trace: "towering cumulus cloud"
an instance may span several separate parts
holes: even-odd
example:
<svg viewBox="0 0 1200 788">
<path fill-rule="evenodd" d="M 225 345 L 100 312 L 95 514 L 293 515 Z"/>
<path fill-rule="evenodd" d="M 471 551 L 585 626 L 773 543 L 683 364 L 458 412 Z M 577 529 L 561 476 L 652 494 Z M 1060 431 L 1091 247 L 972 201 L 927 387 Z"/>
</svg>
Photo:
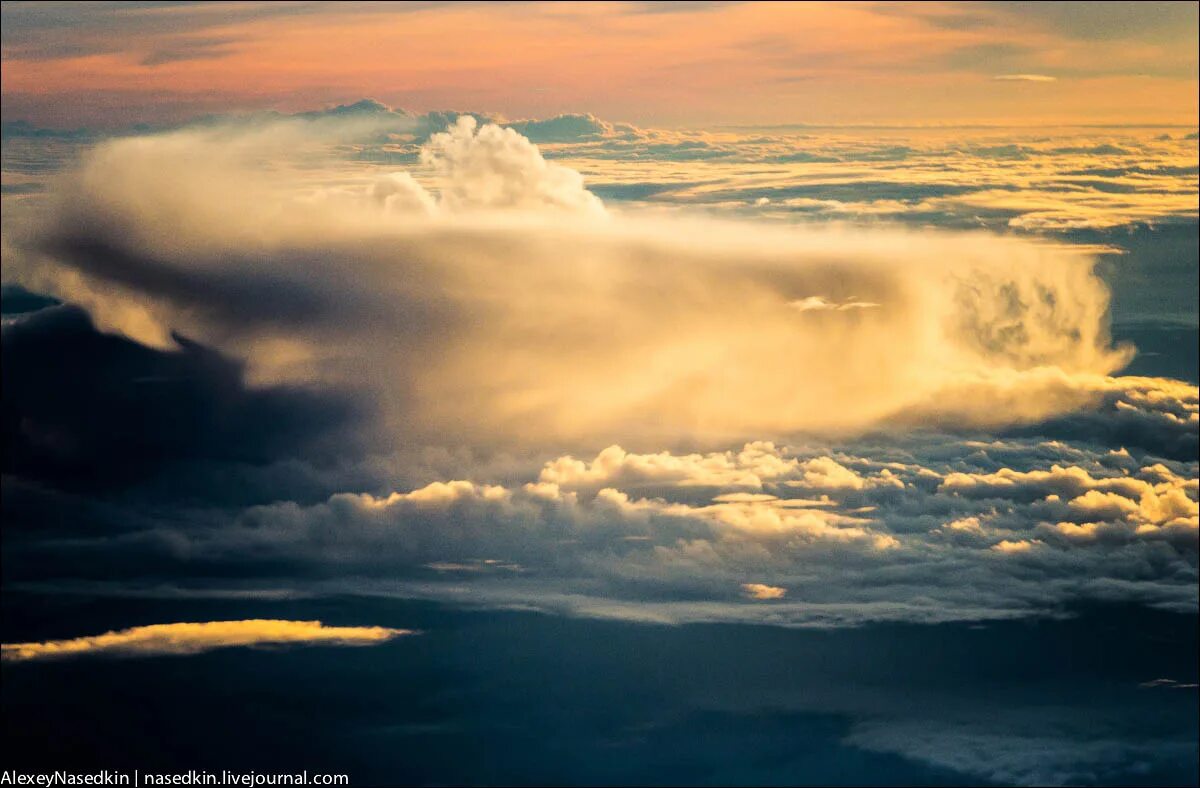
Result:
<svg viewBox="0 0 1200 788">
<path fill-rule="evenodd" d="M 576 172 L 544 160 L 535 146 L 514 131 L 462 117 L 446 132 L 430 136 L 416 170 L 349 187 L 316 186 L 278 165 L 268 170 L 259 160 L 285 146 L 308 150 L 313 130 L 193 131 L 110 142 L 93 151 L 76 174 L 59 182 L 51 211 L 21 244 L 17 278 L 87 307 L 101 327 L 165 348 L 180 334 L 243 358 L 257 381 L 313 381 L 353 388 L 380 409 L 390 434 L 456 440 L 754 438 L 763 430 L 851 430 L 882 423 L 1015 424 L 1067 411 L 1103 396 L 1128 354 L 1111 347 L 1106 332 L 1107 293 L 1084 256 L 1012 237 L 891 230 L 776 228 L 698 218 L 662 218 L 607 212 Z M 812 304 L 863 306 L 813 310 Z"/>
</svg>

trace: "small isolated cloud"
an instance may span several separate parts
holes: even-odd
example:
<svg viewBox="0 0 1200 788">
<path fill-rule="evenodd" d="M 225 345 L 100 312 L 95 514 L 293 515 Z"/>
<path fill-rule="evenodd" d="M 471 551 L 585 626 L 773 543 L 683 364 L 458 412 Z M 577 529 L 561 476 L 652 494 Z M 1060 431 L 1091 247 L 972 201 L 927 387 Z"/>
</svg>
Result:
<svg viewBox="0 0 1200 788">
<path fill-rule="evenodd" d="M 100 635 L 50 641 L 2 644 L 3 661 L 14 662 L 96 655 L 142 656 L 189 655 L 220 648 L 291 645 L 321 645 L 358 646 L 378 644 L 413 631 L 380 627 L 346 627 L 326 626 L 321 621 L 253 620 L 158 624 L 108 632 Z"/>
<path fill-rule="evenodd" d="M 791 306 L 801 312 L 814 311 L 845 311 L 857 309 L 866 309 L 878 307 L 878 303 L 858 301 L 853 298 L 845 302 L 840 303 L 829 300 L 823 296 L 812 296 L 790 302 Z"/>
<path fill-rule="evenodd" d="M 1173 679 L 1167 678 L 1160 678 L 1145 682 L 1140 683 L 1138 687 L 1150 689 L 1160 688 L 1179 689 L 1195 689 L 1200 687 L 1197 683 L 1181 683 Z"/>
<path fill-rule="evenodd" d="M 757 600 L 771 600 L 783 598 L 787 593 L 785 588 L 756 583 L 748 583 L 742 585 L 742 589 L 747 597 Z"/>
<path fill-rule="evenodd" d="M 1036 546 L 1042 543 L 1038 540 L 1003 540 L 992 546 L 991 549 L 1000 553 L 1011 554 L 1028 553 Z"/>
<path fill-rule="evenodd" d="M 1010 74 L 998 75 L 992 78 L 997 81 L 1037 82 L 1053 82 L 1057 81 L 1057 77 L 1039 74 L 1029 74 L 1021 73 L 1019 74 Z"/>
</svg>

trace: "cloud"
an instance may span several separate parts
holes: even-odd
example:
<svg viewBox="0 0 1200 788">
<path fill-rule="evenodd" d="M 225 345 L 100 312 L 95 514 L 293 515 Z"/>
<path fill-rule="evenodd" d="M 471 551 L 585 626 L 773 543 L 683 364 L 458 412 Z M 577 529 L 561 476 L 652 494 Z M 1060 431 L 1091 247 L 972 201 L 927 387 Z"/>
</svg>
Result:
<svg viewBox="0 0 1200 788">
<path fill-rule="evenodd" d="M 846 446 L 841 450 L 754 444 L 722 453 L 631 455 L 613 447 L 586 464 L 563 456 L 526 475 L 504 466 L 489 473 L 509 480 L 456 478 L 380 493 L 338 492 L 319 502 L 275 501 L 189 523 L 132 528 L 101 538 L 84 533 L 69 542 L 71 577 L 122 578 L 135 584 L 161 570 L 171 582 L 238 588 L 243 581 L 320 594 L 368 594 L 675 623 L 705 621 L 752 622 L 791 626 L 844 626 L 876 621 L 930 622 L 998 619 L 1055 613 L 1088 602 L 1119 600 L 1190 612 L 1197 608 L 1197 465 L 1028 439 L 985 442 L 938 435 Z M 65 546 L 6 544 L 14 583 Z M 754 604 L 753 585 L 787 590 L 768 606 Z"/>
<path fill-rule="evenodd" d="M 1165 678 L 1161 678 L 1139 683 L 1139 687 L 1151 689 L 1165 688 L 1174 689 L 1197 689 L 1200 685 L 1195 683 L 1181 683 L 1173 679 Z"/>
<path fill-rule="evenodd" d="M 1026 74 L 1006 74 L 994 76 L 993 79 L 997 81 L 1034 82 L 1056 82 L 1057 77 L 1039 74 Z"/>
<path fill-rule="evenodd" d="M 18 280 L 86 306 L 101 328 L 169 349 L 173 331 L 245 359 L 253 381 L 347 385 L 384 410 L 389 430 L 398 435 L 416 429 L 500 439 L 539 435 L 631 437 L 735 434 L 749 438 L 759 430 L 852 429 L 913 419 L 977 424 L 1022 423 L 1085 406 L 1129 352 L 1108 346 L 1105 322 L 1108 294 L 1084 257 L 1027 241 L 976 234 L 773 227 L 679 217 L 610 216 L 576 172 L 548 161 L 518 133 L 462 116 L 449 131 L 432 135 L 421 153 L 430 176 L 387 175 L 356 194 L 343 188 L 308 193 L 241 160 L 288 143 L 302 149 L 319 129 L 289 123 L 242 132 L 219 129 L 116 141 L 96 148 L 79 172 L 52 191 L 53 211 L 10 267 Z M 796 302 L 825 308 L 821 321 L 797 314 Z"/>
<path fill-rule="evenodd" d="M 814 311 L 844 311 L 854 309 L 866 309 L 879 307 L 879 304 L 868 302 L 861 302 L 853 299 L 840 303 L 829 302 L 824 296 L 811 296 L 791 302 L 791 306 L 801 312 Z"/>
<path fill-rule="evenodd" d="M 298 645 L 362 646 L 379 644 L 412 631 L 379 627 L 349 627 L 327 626 L 319 621 L 258 620 L 158 624 L 108 632 L 101 635 L 40 642 L 6 643 L 1 646 L 4 661 L 19 662 L 98 655 L 131 656 L 191 655 L 219 648 Z"/>
<path fill-rule="evenodd" d="M 6 512 L 16 512 L 20 538 L 4 545 L 9 582 L 191 583 L 241 592 L 262 581 L 300 593 L 368 593 L 666 622 L 745 621 L 793 626 L 842 626 L 874 621 L 961 621 L 1058 613 L 1080 603 L 1117 600 L 1185 611 L 1195 610 L 1197 389 L 1166 378 L 1114 375 L 1132 354 L 1108 338 L 1109 294 L 1087 253 L 1019 237 L 887 227 L 791 226 L 602 205 L 581 177 L 514 131 L 460 113 L 449 129 L 424 136 L 416 119 L 367 101 L 303 119 L 252 120 L 103 143 L 48 189 L 40 208 L 6 219 L 6 277 L 81 306 L 53 306 L 5 318 L 4 343 L 40 358 L 40 332 L 71 347 L 102 347 L 128 367 L 73 411 L 55 403 L 73 384 L 35 365 L 5 386 L 6 463 Z M 71 489 L 71 457 L 84 469 L 110 456 L 124 494 L 105 502 L 53 496 L 32 480 Z M 1128 142 L 1022 143 L 1021 158 L 1127 159 Z M 991 156 L 958 148 L 937 154 L 965 168 L 952 182 L 925 183 L 915 200 L 963 199 L 967 167 L 996 169 Z M 178 440 L 169 428 L 117 442 L 131 412 L 177 414 L 185 401 L 195 429 Z M 348 168 L 344 156 L 378 148 L 410 155 L 411 167 L 394 173 Z M 938 157 L 907 144 L 904 151 L 841 150 L 874 169 L 884 157 Z M 149 383 L 166 369 L 190 378 L 174 398 Z M 163 498 L 185 489 L 190 507 L 163 518 Z M 753 584 L 788 591 L 767 605 L 745 596 Z M 894 180 L 863 182 L 883 201 L 903 194 Z M 579 146 L 644 143 L 605 137 Z M 65 315 L 79 322 L 74 332 L 54 328 Z M 707 180 L 688 179 L 678 192 L 706 188 Z"/>
<path fill-rule="evenodd" d="M 855 488 L 894 483 L 889 472 L 867 479 L 827 457 L 804 460 L 786 457 L 772 442 L 752 442 L 738 450 L 703 454 L 672 455 L 669 451 L 650 454 L 629 453 L 615 445 L 602 450 L 591 462 L 583 462 L 567 455 L 546 463 L 539 475 L 539 483 L 552 484 L 565 489 L 594 491 L 604 486 L 617 485 L 624 487 L 654 486 L 660 484 L 761 489 L 768 483 L 793 482 L 820 489 Z"/>
<path fill-rule="evenodd" d="M 294 117 L 305 120 L 318 120 L 332 118 L 348 119 L 346 118 L 366 117 L 400 121 L 402 129 L 411 129 L 412 115 L 402 109 L 395 109 L 377 100 L 369 98 L 364 98 L 352 103 L 337 105 L 318 110 L 297 113 Z"/>
<path fill-rule="evenodd" d="M 515 209 L 534 210 L 548 208 L 586 214 L 604 212 L 600 200 L 585 189 L 582 178 L 576 171 L 545 160 L 531 142 L 512 129 L 505 129 L 493 124 L 481 125 L 472 116 L 461 116 L 447 131 L 433 134 L 422 149 L 422 161 L 436 170 L 445 178 L 439 201 L 451 211 L 475 209 Z"/>
<path fill-rule="evenodd" d="M 4 395 L 3 405 L 4 471 L 71 489 L 98 490 L 177 472 L 190 479 L 198 475 L 194 463 L 261 463 L 296 455 L 314 459 L 354 447 L 349 429 L 360 415 L 354 403 L 338 394 L 283 386 L 247 387 L 241 364 L 183 339 L 170 351 L 152 349 L 120 337 L 98 333 L 85 313 L 77 307 L 34 300 L 25 305 L 6 291 L 3 329 Z M 58 358 L 60 363 L 46 365 L 47 356 Z M 12 308 L 29 310 L 14 314 Z"/>
<path fill-rule="evenodd" d="M 1197 503 L 1196 479 L 1178 476 L 1163 464 L 1141 468 L 1135 476 L 1095 478 L 1083 468 L 1053 465 L 1049 471 L 1017 472 L 1004 467 L 994 474 L 978 475 L 951 473 L 943 480 L 941 488 L 959 494 L 1008 498 L 1035 497 L 1045 501 L 1039 508 L 1041 518 L 1059 521 L 1038 526 L 1047 537 L 1078 543 L 1120 543 L 1140 539 L 1162 539 L 1176 542 L 1185 550 L 1194 548 L 1200 521 L 1200 508 Z M 1039 540 L 998 544 L 998 549 L 1009 551 L 1026 550 Z"/>
<path fill-rule="evenodd" d="M 724 213 L 750 216 L 749 205 L 771 210 L 752 212 L 758 218 L 791 221 L 905 222 L 916 226 L 1005 229 L 1011 226 L 1052 233 L 1072 228 L 1098 228 L 1195 220 L 1195 154 L 1179 140 L 1154 140 L 1153 130 L 1111 128 L 1048 136 L 1027 132 L 1007 132 L 1005 140 L 996 140 L 994 131 L 963 129 L 950 137 L 935 130 L 890 131 L 882 140 L 865 129 L 813 134 L 814 129 L 772 129 L 769 134 L 757 132 L 710 134 L 642 129 L 636 138 L 610 137 L 553 145 L 546 155 L 593 169 L 599 160 L 623 163 L 611 181 L 598 186 L 600 196 L 687 208 L 699 205 Z M 703 162 L 780 165 L 753 170 L 708 166 Z M 905 161 L 905 178 L 897 179 L 897 161 Z"/>
<path fill-rule="evenodd" d="M 1043 712 L 1040 716 L 1031 715 L 1023 730 L 990 728 L 966 721 L 949 722 L 926 719 L 857 724 L 845 741 L 869 751 L 895 753 L 1004 784 L 1027 785 L 1067 785 L 1110 782 L 1128 773 L 1133 763 L 1148 771 L 1155 765 L 1191 758 L 1195 744 L 1181 737 L 1167 736 L 1131 740 L 1119 733 L 1115 725 L 1106 720 L 1091 730 L 1081 730 L 1078 725 Z"/>
<path fill-rule="evenodd" d="M 411 166 L 419 164 L 420 146 L 464 117 L 513 129 L 540 144 L 542 156 L 594 173 L 600 161 L 619 161 L 621 167 L 603 166 L 608 182 L 594 184 L 590 190 L 606 199 L 650 201 L 656 205 L 705 206 L 731 215 L 748 215 L 747 205 L 772 206 L 770 211 L 755 212 L 757 219 L 893 221 L 925 226 L 1007 229 L 1010 225 L 1051 232 L 1077 227 L 1115 227 L 1140 222 L 1176 222 L 1195 218 L 1195 155 L 1183 139 L 1164 139 L 1152 130 L 1112 127 L 1053 135 L 1010 131 L 1002 141 L 986 129 L 962 129 L 949 137 L 935 129 L 891 131 L 882 139 L 867 130 L 843 129 L 834 135 L 803 127 L 708 132 L 685 130 L 641 129 L 583 114 L 535 120 L 507 121 L 478 112 L 432 111 L 418 115 L 365 98 L 356 102 L 288 116 L 267 112 L 194 122 L 186 127 L 209 129 L 222 122 L 248 132 L 251 127 L 295 125 L 343 139 L 347 147 L 329 153 L 354 162 Z M 40 129 L 19 123 L 5 123 L 4 138 L 95 139 L 96 131 Z M 707 167 L 705 163 L 784 165 L 754 170 Z M 900 160 L 921 177 L 897 180 L 895 163 Z M 124 130 L 127 136 L 145 133 L 136 128 Z"/>
<path fill-rule="evenodd" d="M 1042 544 L 1039 540 L 1003 540 L 991 546 L 991 549 L 1004 554 L 1019 554 L 1028 553 L 1036 547 Z"/>
<path fill-rule="evenodd" d="M 613 138 L 636 139 L 644 134 L 640 130 L 629 124 L 613 124 L 589 114 L 565 114 L 546 119 L 513 121 L 504 125 L 535 143 L 575 143 Z"/>
<path fill-rule="evenodd" d="M 1179 381 L 1127 377 L 1097 383 L 1096 392 L 1099 399 L 1093 408 L 1050 420 L 1037 428 L 1040 434 L 1072 440 L 1085 440 L 1119 446 L 1138 446 L 1170 458 L 1189 459 L 1196 457 L 1198 448 L 1197 424 L 1200 419 L 1200 394 L 1194 385 Z M 1019 434 L 1025 428 L 1012 431 Z"/>
<path fill-rule="evenodd" d="M 753 599 L 762 601 L 780 599 L 786 595 L 786 589 L 757 583 L 746 583 L 742 587 L 747 596 Z"/>
</svg>

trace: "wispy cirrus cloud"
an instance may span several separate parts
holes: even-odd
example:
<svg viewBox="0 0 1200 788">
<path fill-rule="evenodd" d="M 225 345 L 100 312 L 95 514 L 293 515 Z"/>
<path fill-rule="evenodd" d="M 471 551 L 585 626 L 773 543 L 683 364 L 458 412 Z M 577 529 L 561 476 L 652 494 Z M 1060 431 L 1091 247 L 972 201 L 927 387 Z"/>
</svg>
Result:
<svg viewBox="0 0 1200 788">
<path fill-rule="evenodd" d="M 1040 74 L 1022 73 L 1024 74 L 1005 74 L 994 76 L 993 79 L 999 81 L 1032 82 L 1053 82 L 1057 81 L 1057 77 Z"/>
</svg>

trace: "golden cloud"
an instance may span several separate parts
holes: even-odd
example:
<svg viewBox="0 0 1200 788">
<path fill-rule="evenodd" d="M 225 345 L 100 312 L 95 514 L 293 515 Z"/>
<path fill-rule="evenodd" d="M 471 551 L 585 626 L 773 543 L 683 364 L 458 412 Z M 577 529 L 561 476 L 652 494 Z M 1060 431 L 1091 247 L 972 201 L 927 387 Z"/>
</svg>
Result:
<svg viewBox="0 0 1200 788">
<path fill-rule="evenodd" d="M 413 632 L 409 630 L 373 626 L 367 627 L 326 626 L 321 621 L 303 621 L 253 619 L 236 621 L 186 622 L 140 626 L 99 635 L 48 641 L 3 644 L 0 649 L 4 662 L 15 662 L 97 655 L 137 656 L 188 655 L 221 648 L 240 647 L 300 645 L 360 646 L 378 644 Z"/>
</svg>

